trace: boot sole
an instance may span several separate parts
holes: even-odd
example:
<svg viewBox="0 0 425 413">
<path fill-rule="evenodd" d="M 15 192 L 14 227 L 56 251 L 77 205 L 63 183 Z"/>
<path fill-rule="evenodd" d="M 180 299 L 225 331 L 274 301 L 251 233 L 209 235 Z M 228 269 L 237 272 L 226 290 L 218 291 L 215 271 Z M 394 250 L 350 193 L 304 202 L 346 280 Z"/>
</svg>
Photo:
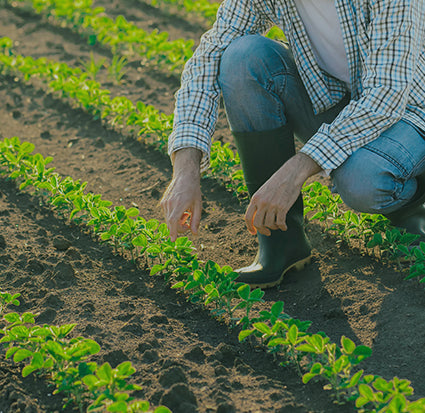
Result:
<svg viewBox="0 0 425 413">
<path fill-rule="evenodd" d="M 274 287 L 278 285 L 282 282 L 284 277 L 287 272 L 293 269 L 297 271 L 303 270 L 304 269 L 306 265 L 310 264 L 312 259 L 312 255 L 311 255 L 307 257 L 294 263 L 284 270 L 281 275 L 277 280 L 266 283 L 247 283 L 253 288 L 257 288 L 266 289 Z"/>
</svg>

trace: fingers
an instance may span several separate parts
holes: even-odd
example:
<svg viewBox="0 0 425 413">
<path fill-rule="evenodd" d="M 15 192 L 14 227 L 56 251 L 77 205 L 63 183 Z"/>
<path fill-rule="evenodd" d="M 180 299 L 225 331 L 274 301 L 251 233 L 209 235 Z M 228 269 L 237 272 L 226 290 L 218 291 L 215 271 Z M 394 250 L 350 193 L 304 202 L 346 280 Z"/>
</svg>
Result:
<svg viewBox="0 0 425 413">
<path fill-rule="evenodd" d="M 278 212 L 276 216 L 276 225 L 280 230 L 285 231 L 287 230 L 286 219 L 286 213 L 282 210 Z"/>
<path fill-rule="evenodd" d="M 271 234 L 271 230 L 275 230 L 279 229 L 283 231 L 287 231 L 286 218 L 286 210 L 265 204 L 263 205 L 254 197 L 253 197 L 247 209 L 245 216 L 245 222 L 250 233 L 254 235 L 258 232 L 269 237 Z"/>
<path fill-rule="evenodd" d="M 195 234 L 197 234 L 200 222 L 202 207 L 200 191 L 198 188 L 188 187 L 182 189 L 171 184 L 165 192 L 163 198 L 160 203 L 165 220 L 170 233 L 170 238 L 173 243 L 176 240 L 178 236 L 190 230 Z"/>
<path fill-rule="evenodd" d="M 256 211 L 257 209 L 256 204 L 251 201 L 247 209 L 245 216 L 245 220 L 248 231 L 254 236 L 257 232 L 253 222 L 256 215 Z"/>
</svg>

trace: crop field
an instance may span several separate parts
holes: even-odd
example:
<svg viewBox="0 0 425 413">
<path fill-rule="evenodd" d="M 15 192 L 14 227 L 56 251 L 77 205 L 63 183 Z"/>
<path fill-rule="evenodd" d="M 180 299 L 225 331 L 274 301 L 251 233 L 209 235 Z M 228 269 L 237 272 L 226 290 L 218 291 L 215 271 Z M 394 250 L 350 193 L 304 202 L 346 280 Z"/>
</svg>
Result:
<svg viewBox="0 0 425 413">
<path fill-rule="evenodd" d="M 181 70 L 212 21 L 217 2 L 180 0 L 0 0 L 0 335 L 0 413 L 72 412 L 95 411 L 176 413 L 289 412 L 425 412 L 425 244 L 409 250 L 413 237 L 391 229 L 383 217 L 352 213 L 329 191 L 323 178 L 304 189 L 307 229 L 313 248 L 313 263 L 301 271 L 288 273 L 280 286 L 266 292 L 235 284 L 232 269 L 250 264 L 256 252 L 256 241 L 246 230 L 243 217 L 248 202 L 238 160 L 222 107 L 216 131 L 210 172 L 202 179 L 203 209 L 200 235 L 183 237 L 171 243 L 158 205 L 173 172 L 166 152 L 167 138 L 171 131 L 174 93 L 178 88 Z"/>
</svg>

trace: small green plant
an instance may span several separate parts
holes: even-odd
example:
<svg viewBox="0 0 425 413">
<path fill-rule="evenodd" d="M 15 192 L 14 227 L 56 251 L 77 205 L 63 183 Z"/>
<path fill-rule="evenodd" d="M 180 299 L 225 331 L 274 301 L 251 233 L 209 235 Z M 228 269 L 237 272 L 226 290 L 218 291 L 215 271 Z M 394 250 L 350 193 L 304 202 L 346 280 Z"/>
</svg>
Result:
<svg viewBox="0 0 425 413">
<path fill-rule="evenodd" d="M 92 80 L 96 80 L 97 75 L 98 73 L 104 65 L 106 60 L 104 57 L 96 62 L 93 54 L 91 51 L 90 56 L 90 60 L 86 62 L 82 61 L 81 62 L 81 63 L 85 70 L 89 75 Z"/>
<path fill-rule="evenodd" d="M 114 55 L 111 63 L 108 67 L 108 71 L 110 79 L 117 85 L 121 83 L 123 77 L 125 76 L 126 72 L 125 67 L 128 63 L 127 59 L 126 58 L 122 56 Z"/>
<path fill-rule="evenodd" d="M 133 391 L 141 388 L 129 382 L 130 376 L 136 372 L 130 362 L 123 362 L 114 369 L 107 363 L 100 366 L 87 359 L 100 351 L 100 345 L 93 340 L 82 337 L 69 337 L 76 325 L 70 324 L 59 326 L 45 325 L 41 326 L 35 325 L 36 314 L 26 312 L 21 315 L 15 312 L 4 314 L 5 308 L 10 305 L 19 305 L 18 294 L 11 295 L 5 292 L 0 292 L 0 314 L 4 326 L 0 330 L 0 342 L 6 346 L 6 359 L 12 358 L 15 363 L 26 362 L 21 375 L 25 377 L 35 372 L 42 372 L 49 382 L 55 386 L 54 394 L 63 394 L 65 404 L 64 408 L 71 404 L 76 405 L 81 413 L 85 411 L 131 412 L 150 412 L 150 404 L 146 401 L 136 401 L 129 395 Z M 156 408 L 154 413 L 170 413 L 170 409 L 163 407 Z"/>
<path fill-rule="evenodd" d="M 121 15 L 114 20 L 104 14 L 104 9 L 100 7 L 93 7 L 92 0 L 82 0 L 77 2 L 73 0 L 22 0 L 16 1 L 4 0 L 13 7 L 32 7 L 35 12 L 49 18 L 62 27 L 66 26 L 84 37 L 90 45 L 99 44 L 109 47 L 114 55 L 118 53 L 129 55 L 136 55 L 142 58 L 143 62 L 167 69 L 179 74 L 185 63 L 193 54 L 194 41 L 181 39 L 170 41 L 168 33 L 155 31 L 148 33 L 133 23 L 128 21 Z"/>
</svg>

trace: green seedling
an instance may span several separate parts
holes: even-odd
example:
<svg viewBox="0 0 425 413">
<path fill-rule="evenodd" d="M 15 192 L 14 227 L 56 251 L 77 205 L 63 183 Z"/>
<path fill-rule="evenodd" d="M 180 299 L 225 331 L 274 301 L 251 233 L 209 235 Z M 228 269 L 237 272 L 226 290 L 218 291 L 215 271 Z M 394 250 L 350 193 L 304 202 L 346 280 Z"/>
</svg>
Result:
<svg viewBox="0 0 425 413">
<path fill-rule="evenodd" d="M 424 411 L 425 407 L 425 400 L 421 399 L 414 402 L 409 402 L 407 398 L 413 394 L 413 390 L 408 380 L 401 380 L 396 377 L 390 381 L 386 381 L 385 379 L 371 375 L 366 375 L 358 386 L 358 396 L 355 401 L 356 407 L 362 411 L 389 412 L 406 412 L 419 413 Z"/>
<path fill-rule="evenodd" d="M 334 343 L 329 343 L 327 339 L 317 335 L 310 339 L 306 339 L 306 344 L 301 345 L 297 348 L 299 351 L 310 352 L 320 356 L 322 360 L 314 363 L 309 372 L 303 376 L 303 382 L 307 384 L 313 377 L 320 376 L 330 382 L 325 388 L 333 391 L 335 395 L 337 402 L 341 402 L 341 398 L 344 396 L 349 399 L 356 390 L 356 387 L 361 377 L 361 373 L 351 374 L 353 367 L 355 366 L 371 355 L 371 348 L 362 345 L 356 346 L 353 341 L 343 336 L 341 339 L 341 348 Z"/>
<path fill-rule="evenodd" d="M 18 3 L 6 0 L 14 6 L 20 7 L 25 6 L 32 6 L 35 12 L 49 17 L 62 27 L 65 25 L 86 38 L 90 45 L 99 43 L 110 48 L 114 55 L 118 52 L 131 55 L 135 54 L 152 64 L 180 73 L 185 63 L 192 55 L 193 41 L 180 39 L 170 42 L 168 32 L 159 33 L 156 29 L 151 33 L 147 33 L 133 23 L 126 20 L 124 16 L 118 16 L 115 20 L 104 15 L 104 9 L 99 7 L 92 7 L 92 0 L 84 0 L 76 2 L 72 0 L 22 0 Z M 98 63 L 86 63 L 88 71 L 95 73 Z"/>
<path fill-rule="evenodd" d="M 90 58 L 91 59 L 86 62 L 82 61 L 80 61 L 81 64 L 92 80 L 96 80 L 96 78 L 99 72 L 105 65 L 106 58 L 103 58 L 96 61 L 92 52 L 90 54 Z"/>
<path fill-rule="evenodd" d="M 53 394 L 64 394 L 65 408 L 72 403 L 76 405 L 81 413 L 85 411 L 136 412 L 150 412 L 150 404 L 145 401 L 136 401 L 130 396 L 130 392 L 141 388 L 127 381 L 135 371 L 130 362 L 121 363 L 116 369 L 112 369 L 107 363 L 99 367 L 96 362 L 86 360 L 100 351 L 100 346 L 95 341 L 81 337 L 69 338 L 70 334 L 75 329 L 75 324 L 71 324 L 59 326 L 35 326 L 35 314 L 27 312 L 21 315 L 13 312 L 3 315 L 4 326 L 0 331 L 0 342 L 6 345 L 6 358 L 12 358 L 15 363 L 26 363 L 22 370 L 23 378 L 35 372 L 41 372 L 55 388 Z M 0 292 L 0 307 L 1 313 L 7 305 L 19 305 L 18 294 L 11 295 L 5 292 Z M 166 407 L 155 409 L 155 413 L 171 413 Z M 85 410 L 88 403 L 90 406 Z"/>
<path fill-rule="evenodd" d="M 11 305 L 17 306 L 21 305 L 18 299 L 19 298 L 21 294 L 17 293 L 13 295 L 9 293 L 0 291 L 0 316 L 2 316 L 6 308 Z"/>
<path fill-rule="evenodd" d="M 250 312 L 255 303 L 260 303 L 265 301 L 261 298 L 264 296 L 264 291 L 258 288 L 251 291 L 250 285 L 246 284 L 238 286 L 237 293 L 241 301 L 233 307 L 233 311 L 240 309 L 246 309 L 246 315 L 240 319 L 237 324 L 241 326 L 245 330 L 250 324 Z"/>
<path fill-rule="evenodd" d="M 125 57 L 116 55 L 114 55 L 112 61 L 112 63 L 108 66 L 108 70 L 109 76 L 114 82 L 117 85 L 121 83 L 123 77 L 125 76 L 126 72 L 125 67 L 128 63 L 128 61 Z"/>
<path fill-rule="evenodd" d="M 96 369 L 93 374 L 86 375 L 82 380 L 92 394 L 94 401 L 88 408 L 87 412 L 104 411 L 122 411 L 117 409 L 126 404 L 132 400 L 128 393 L 129 391 L 140 390 L 139 386 L 132 384 L 128 384 L 127 379 L 136 371 L 130 362 L 123 362 L 114 369 L 107 362 Z"/>
</svg>

